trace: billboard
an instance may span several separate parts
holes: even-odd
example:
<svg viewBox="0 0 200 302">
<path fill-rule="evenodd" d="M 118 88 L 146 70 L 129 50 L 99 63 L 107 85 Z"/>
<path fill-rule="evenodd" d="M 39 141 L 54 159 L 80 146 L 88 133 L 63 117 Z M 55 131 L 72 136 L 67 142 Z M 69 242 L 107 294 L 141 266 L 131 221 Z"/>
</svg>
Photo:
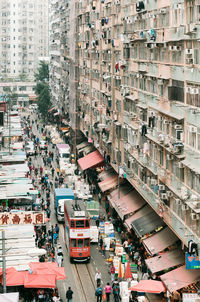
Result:
<svg viewBox="0 0 200 302">
<path fill-rule="evenodd" d="M 200 262 L 199 257 L 194 254 L 191 254 L 191 255 L 188 253 L 186 253 L 186 269 L 200 269 Z"/>
</svg>

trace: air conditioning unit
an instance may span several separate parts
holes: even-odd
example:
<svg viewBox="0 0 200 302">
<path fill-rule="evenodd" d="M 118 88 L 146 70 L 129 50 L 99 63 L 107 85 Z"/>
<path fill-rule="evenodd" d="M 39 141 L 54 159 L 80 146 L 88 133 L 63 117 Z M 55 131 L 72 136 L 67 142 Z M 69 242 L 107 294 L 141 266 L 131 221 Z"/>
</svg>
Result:
<svg viewBox="0 0 200 302">
<path fill-rule="evenodd" d="M 182 209 L 183 211 L 188 210 L 188 206 L 183 204 L 182 207 Z"/>
<path fill-rule="evenodd" d="M 196 133 L 197 133 L 197 127 L 191 126 L 189 126 L 189 132 Z"/>
<path fill-rule="evenodd" d="M 177 51 L 181 51 L 182 49 L 182 47 L 181 46 L 177 46 Z"/>
<path fill-rule="evenodd" d="M 174 194 L 170 191 L 167 191 L 166 193 L 168 197 L 172 197 L 173 195 Z"/>
<path fill-rule="evenodd" d="M 176 130 L 182 130 L 182 125 L 175 125 L 174 128 Z"/>
<path fill-rule="evenodd" d="M 193 220 L 197 220 L 198 216 L 197 214 L 193 213 L 191 213 L 191 219 Z"/>
<path fill-rule="evenodd" d="M 193 201 L 198 201 L 199 200 L 198 196 L 197 196 L 193 194 L 190 196 L 190 199 Z"/>
<path fill-rule="evenodd" d="M 164 8 L 163 8 L 159 10 L 160 15 L 161 14 L 165 14 L 166 13 L 166 9 Z"/>
<path fill-rule="evenodd" d="M 184 168 L 184 164 L 183 166 L 182 162 L 178 162 L 178 168 L 180 168 L 180 169 Z"/>
<path fill-rule="evenodd" d="M 180 199 L 176 198 L 173 200 L 175 201 L 177 205 L 181 205 L 182 203 Z"/>
<path fill-rule="evenodd" d="M 160 196 L 160 198 L 165 200 L 169 198 L 168 197 L 166 193 L 161 193 Z"/>
<path fill-rule="evenodd" d="M 137 116 L 138 115 L 132 112 L 130 114 L 131 119 L 132 118 L 136 118 Z"/>
<path fill-rule="evenodd" d="M 151 179 L 150 181 L 151 185 L 156 185 L 157 184 L 157 180 L 155 179 Z"/>
<path fill-rule="evenodd" d="M 199 94 L 199 89 L 198 88 L 194 88 L 193 90 L 194 94 Z"/>
<path fill-rule="evenodd" d="M 165 186 L 163 185 L 158 185 L 160 191 L 164 191 L 165 190 Z"/>
<path fill-rule="evenodd" d="M 157 82 L 158 85 L 163 85 L 163 79 L 158 79 Z"/>
<path fill-rule="evenodd" d="M 186 93 L 190 93 L 190 91 L 191 87 L 186 87 L 185 90 Z"/>
<path fill-rule="evenodd" d="M 173 51 L 173 47 L 175 46 L 169 46 L 169 51 Z"/>
<path fill-rule="evenodd" d="M 177 46 L 173 46 L 173 51 L 177 51 Z"/>
<path fill-rule="evenodd" d="M 169 154 L 168 153 L 166 157 L 168 161 L 169 160 L 172 160 L 173 159 L 173 155 Z"/>
<path fill-rule="evenodd" d="M 169 121 L 168 120 L 164 120 L 163 123 L 165 124 L 169 124 Z"/>
<path fill-rule="evenodd" d="M 194 49 L 185 49 L 185 54 L 188 55 L 192 55 L 194 53 Z"/>
</svg>

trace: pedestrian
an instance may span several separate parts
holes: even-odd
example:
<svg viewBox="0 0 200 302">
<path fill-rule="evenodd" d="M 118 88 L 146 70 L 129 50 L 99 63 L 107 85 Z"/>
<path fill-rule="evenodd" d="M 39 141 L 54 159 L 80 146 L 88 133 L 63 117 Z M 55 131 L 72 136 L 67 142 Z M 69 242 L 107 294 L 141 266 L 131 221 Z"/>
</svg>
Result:
<svg viewBox="0 0 200 302">
<path fill-rule="evenodd" d="M 100 251 L 102 252 L 103 244 L 103 240 L 102 235 L 99 240 Z"/>
<path fill-rule="evenodd" d="M 56 168 L 57 176 L 59 176 L 60 169 L 58 167 L 57 170 Z"/>
<path fill-rule="evenodd" d="M 97 287 L 99 287 L 101 283 L 101 272 L 98 271 L 95 276 L 95 279 L 97 283 Z"/>
<path fill-rule="evenodd" d="M 52 173 L 52 177 L 54 177 L 54 175 L 55 169 L 53 167 L 51 171 Z"/>
<path fill-rule="evenodd" d="M 113 264 L 113 262 L 110 269 L 111 279 L 112 283 L 113 282 L 115 278 L 115 268 Z"/>
<path fill-rule="evenodd" d="M 71 287 L 69 287 L 66 293 L 66 297 L 68 302 L 72 302 L 73 290 L 72 292 Z"/>
<path fill-rule="evenodd" d="M 113 292 L 114 298 L 114 302 L 119 302 L 119 286 L 118 282 L 115 282 L 113 285 Z"/>
<path fill-rule="evenodd" d="M 57 244 L 58 235 L 55 231 L 53 235 L 54 244 Z"/>
<path fill-rule="evenodd" d="M 95 295 L 97 298 L 97 302 L 101 302 L 102 301 L 102 297 L 103 291 L 102 287 L 99 285 L 96 290 Z"/>
<path fill-rule="evenodd" d="M 59 227 L 57 223 L 55 226 L 55 230 L 58 235 L 59 235 Z"/>
<path fill-rule="evenodd" d="M 63 256 L 62 248 L 63 247 L 59 246 L 57 252 L 57 258 L 58 266 L 61 267 L 62 266 Z"/>
<path fill-rule="evenodd" d="M 99 227 L 100 222 L 99 217 L 97 217 L 95 222 L 97 227 Z"/>
<path fill-rule="evenodd" d="M 112 290 L 110 284 L 109 283 L 109 281 L 105 287 L 106 301 L 109 302 L 110 301 L 110 297 L 111 291 Z"/>
</svg>

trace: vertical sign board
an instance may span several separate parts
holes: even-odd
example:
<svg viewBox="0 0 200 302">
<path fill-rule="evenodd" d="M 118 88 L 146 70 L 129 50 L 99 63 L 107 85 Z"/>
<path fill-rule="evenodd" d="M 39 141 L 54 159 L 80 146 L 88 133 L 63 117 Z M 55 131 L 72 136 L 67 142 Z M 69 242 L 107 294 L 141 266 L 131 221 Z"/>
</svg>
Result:
<svg viewBox="0 0 200 302">
<path fill-rule="evenodd" d="M 0 126 L 4 126 L 4 112 L 2 111 L 0 111 Z"/>
<path fill-rule="evenodd" d="M 191 257 L 189 253 L 186 253 L 186 269 L 200 269 L 200 262 L 199 257 L 195 256 L 197 255 L 191 255 Z"/>
</svg>

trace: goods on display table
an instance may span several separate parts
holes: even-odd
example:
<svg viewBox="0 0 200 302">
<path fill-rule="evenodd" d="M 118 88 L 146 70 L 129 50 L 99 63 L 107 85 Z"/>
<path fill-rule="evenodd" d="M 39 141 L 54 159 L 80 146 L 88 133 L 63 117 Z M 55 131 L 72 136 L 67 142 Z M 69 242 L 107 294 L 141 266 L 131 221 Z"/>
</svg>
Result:
<svg viewBox="0 0 200 302">
<path fill-rule="evenodd" d="M 99 202 L 92 200 L 88 200 L 90 201 L 87 201 L 86 207 L 89 214 L 91 218 L 97 218 L 99 215 Z"/>
<path fill-rule="evenodd" d="M 98 243 L 98 236 L 99 232 L 97 226 L 90 226 L 90 242 L 93 243 Z"/>
</svg>

